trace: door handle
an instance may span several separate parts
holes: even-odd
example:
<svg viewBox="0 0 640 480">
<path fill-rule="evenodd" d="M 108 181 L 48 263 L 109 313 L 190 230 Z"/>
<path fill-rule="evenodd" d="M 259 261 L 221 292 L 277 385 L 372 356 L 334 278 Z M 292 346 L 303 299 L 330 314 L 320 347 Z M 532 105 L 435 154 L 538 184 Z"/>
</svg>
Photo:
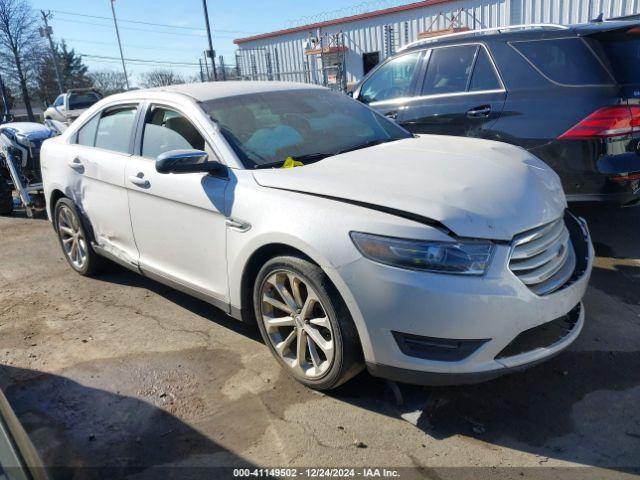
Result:
<svg viewBox="0 0 640 480">
<path fill-rule="evenodd" d="M 82 171 L 84 169 L 84 165 L 80 159 L 79 157 L 75 157 L 72 161 L 68 162 L 68 165 L 73 169 L 78 171 Z"/>
<path fill-rule="evenodd" d="M 150 187 L 150 183 L 148 180 L 144 179 L 144 173 L 140 172 L 136 175 L 129 176 L 129 181 L 135 185 L 144 188 L 148 188 Z"/>
<path fill-rule="evenodd" d="M 466 112 L 467 117 L 472 118 L 477 118 L 488 117 L 491 113 L 491 106 L 489 105 L 485 105 L 481 106 L 475 107 Z"/>
<path fill-rule="evenodd" d="M 391 111 L 386 113 L 385 112 L 384 116 L 392 120 L 397 120 L 398 115 L 398 111 Z"/>
</svg>

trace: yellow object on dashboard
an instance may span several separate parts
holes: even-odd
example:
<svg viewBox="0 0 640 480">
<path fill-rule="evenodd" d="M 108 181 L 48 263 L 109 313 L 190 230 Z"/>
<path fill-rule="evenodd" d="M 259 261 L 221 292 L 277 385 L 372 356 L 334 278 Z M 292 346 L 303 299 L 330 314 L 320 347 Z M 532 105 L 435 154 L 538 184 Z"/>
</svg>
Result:
<svg viewBox="0 0 640 480">
<path fill-rule="evenodd" d="M 291 157 L 287 157 L 287 158 L 284 162 L 281 168 L 292 168 L 301 166 L 305 165 L 301 162 L 296 160 Z"/>
</svg>

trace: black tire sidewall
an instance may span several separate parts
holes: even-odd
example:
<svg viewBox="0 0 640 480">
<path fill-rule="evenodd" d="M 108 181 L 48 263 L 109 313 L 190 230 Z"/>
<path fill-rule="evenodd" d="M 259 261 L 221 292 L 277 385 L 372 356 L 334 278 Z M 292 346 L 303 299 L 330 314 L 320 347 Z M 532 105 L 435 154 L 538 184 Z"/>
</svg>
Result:
<svg viewBox="0 0 640 480">
<path fill-rule="evenodd" d="M 8 216 L 12 214 L 14 209 L 13 204 L 13 200 L 12 189 L 4 178 L 0 175 L 0 216 Z"/>
<path fill-rule="evenodd" d="M 253 292 L 253 306 L 257 323 L 264 341 L 274 356 L 285 370 L 298 381 L 311 388 L 318 390 L 327 390 L 339 386 L 360 371 L 361 367 L 356 364 L 359 357 L 360 348 L 357 333 L 353 339 L 355 327 L 348 311 L 337 291 L 321 268 L 305 259 L 294 256 L 280 256 L 267 261 L 257 275 Z M 261 293 L 263 284 L 267 277 L 276 272 L 284 270 L 294 272 L 310 284 L 318 295 L 332 326 L 335 355 L 331 366 L 322 377 L 315 379 L 309 379 L 298 374 L 294 371 L 280 358 L 267 333 L 261 317 Z"/>
</svg>

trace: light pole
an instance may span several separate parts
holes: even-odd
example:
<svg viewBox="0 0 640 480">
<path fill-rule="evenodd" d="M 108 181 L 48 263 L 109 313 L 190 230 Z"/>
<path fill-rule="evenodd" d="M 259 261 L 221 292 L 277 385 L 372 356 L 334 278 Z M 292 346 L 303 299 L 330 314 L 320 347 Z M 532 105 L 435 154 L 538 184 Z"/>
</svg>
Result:
<svg viewBox="0 0 640 480">
<path fill-rule="evenodd" d="M 119 31 L 117 22 L 116 17 L 114 5 L 115 0 L 109 0 L 110 2 L 113 18 L 117 39 L 120 53 L 125 80 L 127 90 L 130 89 L 128 77 L 124 58 L 123 53 Z"/>
<path fill-rule="evenodd" d="M 40 29 L 40 36 L 48 39 L 55 71 L 59 94 L 62 94 L 64 90 L 59 68 L 57 55 L 51 36 L 52 32 L 52 28 L 48 24 L 48 20 L 50 17 L 50 12 L 46 12 L 42 9 L 41 11 L 42 18 L 44 22 L 44 27 Z"/>
<path fill-rule="evenodd" d="M 213 74 L 213 78 L 215 82 L 217 79 L 217 74 L 215 62 L 215 54 L 213 48 L 212 38 L 210 26 L 209 19 L 207 4 L 207 0 L 203 0 L 203 6 L 207 33 L 209 46 L 209 50 L 207 52 L 207 56 L 211 59 Z"/>
</svg>

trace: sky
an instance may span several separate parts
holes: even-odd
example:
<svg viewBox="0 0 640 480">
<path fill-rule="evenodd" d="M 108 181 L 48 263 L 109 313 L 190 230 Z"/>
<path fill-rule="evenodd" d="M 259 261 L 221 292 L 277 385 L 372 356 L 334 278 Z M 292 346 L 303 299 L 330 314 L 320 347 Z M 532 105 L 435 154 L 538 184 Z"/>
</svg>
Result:
<svg viewBox="0 0 640 480">
<path fill-rule="evenodd" d="M 125 59 L 165 62 L 176 62 L 171 65 L 127 61 L 127 71 L 135 84 L 141 73 L 155 68 L 170 67 L 186 76 L 199 75 L 198 59 L 202 57 L 207 45 L 202 0 L 115 0 L 114 4 L 119 25 Z M 356 13 L 356 9 L 370 10 L 410 1 L 394 0 L 325 0 L 321 3 L 304 0 L 208 0 L 209 15 L 213 32 L 213 43 L 217 55 L 224 55 L 226 64 L 234 64 L 236 47 L 233 43 L 233 39 L 290 27 L 292 23 L 301 24 L 324 12 L 328 12 L 335 17 Z M 78 53 L 85 55 L 84 60 L 91 70 L 121 70 L 116 36 L 111 15 L 110 0 L 29 0 L 34 10 L 50 10 L 53 16 L 50 22 L 55 42 L 63 39 Z M 145 22 L 170 26 L 159 26 L 133 22 Z"/>
</svg>

